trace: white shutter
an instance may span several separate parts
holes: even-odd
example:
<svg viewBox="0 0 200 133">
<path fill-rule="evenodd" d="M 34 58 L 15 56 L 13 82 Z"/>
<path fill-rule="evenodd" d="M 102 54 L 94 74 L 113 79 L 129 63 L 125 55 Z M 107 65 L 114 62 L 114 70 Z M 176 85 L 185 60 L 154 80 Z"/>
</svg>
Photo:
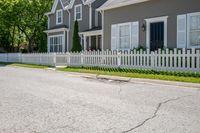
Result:
<svg viewBox="0 0 200 133">
<path fill-rule="evenodd" d="M 187 30 L 187 23 L 186 19 L 187 19 L 186 15 L 178 15 L 177 18 L 177 48 L 186 48 L 187 42 L 186 38 L 187 32 L 186 34 Z"/>
<path fill-rule="evenodd" d="M 115 25 L 112 25 L 111 30 L 111 50 L 116 50 L 117 48 L 117 38 L 118 34 L 117 36 L 118 32 L 118 28 L 117 27 L 119 26 Z"/>
<path fill-rule="evenodd" d="M 138 48 L 139 44 L 139 22 L 138 21 L 136 22 L 132 22 L 131 27 L 131 49 L 136 48 Z"/>
</svg>

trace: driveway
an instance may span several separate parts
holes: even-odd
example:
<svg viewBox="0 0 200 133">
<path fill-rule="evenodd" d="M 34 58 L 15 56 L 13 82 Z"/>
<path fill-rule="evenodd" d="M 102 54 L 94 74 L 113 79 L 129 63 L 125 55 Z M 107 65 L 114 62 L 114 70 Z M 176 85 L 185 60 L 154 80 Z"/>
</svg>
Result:
<svg viewBox="0 0 200 133">
<path fill-rule="evenodd" d="M 100 80 L 85 78 L 78 74 L 66 73 L 47 70 L 13 67 L 0 67 L 0 133 L 200 133 L 200 91 L 194 88 L 190 88 L 167 85 L 144 83 L 130 83 L 108 80 Z"/>
</svg>

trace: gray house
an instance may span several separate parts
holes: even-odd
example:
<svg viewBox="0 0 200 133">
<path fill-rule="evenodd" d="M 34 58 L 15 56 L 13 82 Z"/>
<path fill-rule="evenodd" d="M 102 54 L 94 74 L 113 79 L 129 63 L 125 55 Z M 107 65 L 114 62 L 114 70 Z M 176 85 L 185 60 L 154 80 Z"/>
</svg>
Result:
<svg viewBox="0 0 200 133">
<path fill-rule="evenodd" d="M 102 48 L 105 49 L 120 50 L 138 48 L 136 47 L 142 46 L 150 49 L 155 50 L 159 48 L 200 48 L 200 0 L 109 0 L 103 5 L 96 10 L 100 11 L 103 15 L 103 44 Z"/>
<path fill-rule="evenodd" d="M 63 52 L 70 51 L 72 47 L 72 39 L 74 20 L 79 20 L 81 43 L 84 50 L 104 50 L 108 49 L 115 50 L 127 50 L 140 47 L 140 46 L 151 49 L 152 51 L 161 48 L 200 48 L 200 0 L 55 0 L 51 12 L 47 13 L 49 25 L 46 32 L 48 36 L 48 52 Z"/>
<path fill-rule="evenodd" d="M 85 50 L 100 50 L 102 45 L 102 17 L 101 13 L 96 10 L 98 8 L 108 0 L 55 0 L 52 8 L 50 12 L 49 12 L 44 15 L 48 16 L 48 28 L 45 32 L 47 33 L 48 39 L 48 52 L 66 52 L 71 50 L 72 46 L 72 41 L 74 24 L 75 20 L 77 20 L 79 24 L 79 28 L 81 40 L 82 48 Z"/>
</svg>

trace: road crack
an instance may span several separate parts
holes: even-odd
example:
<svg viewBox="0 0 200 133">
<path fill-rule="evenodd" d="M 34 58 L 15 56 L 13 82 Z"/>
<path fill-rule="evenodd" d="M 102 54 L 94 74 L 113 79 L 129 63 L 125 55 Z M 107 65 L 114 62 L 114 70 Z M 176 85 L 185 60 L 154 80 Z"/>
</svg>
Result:
<svg viewBox="0 0 200 133">
<path fill-rule="evenodd" d="M 142 122 L 136 126 L 128 130 L 121 132 L 123 133 L 127 133 L 132 131 L 136 129 L 141 127 L 142 126 L 147 122 L 155 118 L 156 116 L 157 118 L 157 115 L 160 109 L 163 105 L 173 101 L 176 101 L 186 97 L 188 97 L 192 95 L 188 95 L 186 96 L 178 97 L 176 98 L 167 100 L 163 102 L 160 102 L 156 108 L 156 109 L 151 117 L 150 117 L 146 119 Z"/>
</svg>

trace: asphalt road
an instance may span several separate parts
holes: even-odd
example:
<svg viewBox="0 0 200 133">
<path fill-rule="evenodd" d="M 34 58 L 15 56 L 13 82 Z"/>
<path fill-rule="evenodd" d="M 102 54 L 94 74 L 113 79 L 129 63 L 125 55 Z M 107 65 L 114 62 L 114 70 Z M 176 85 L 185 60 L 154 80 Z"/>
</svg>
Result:
<svg viewBox="0 0 200 133">
<path fill-rule="evenodd" d="M 0 67 L 0 133 L 200 133 L 200 90 L 192 88 L 181 87 L 169 85 L 153 84 L 129 83 L 113 81 L 91 79 L 85 78 L 79 75 L 75 74 L 59 72 L 49 70 L 9 67 Z"/>
</svg>

